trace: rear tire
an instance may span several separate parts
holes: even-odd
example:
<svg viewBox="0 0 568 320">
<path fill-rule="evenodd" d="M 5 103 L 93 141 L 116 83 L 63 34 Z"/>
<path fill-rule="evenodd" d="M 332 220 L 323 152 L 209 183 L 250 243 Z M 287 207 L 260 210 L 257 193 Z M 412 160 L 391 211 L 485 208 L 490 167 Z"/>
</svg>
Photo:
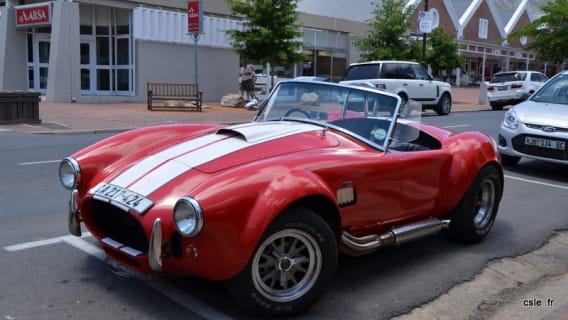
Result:
<svg viewBox="0 0 568 320">
<path fill-rule="evenodd" d="M 491 105 L 492 110 L 496 111 L 501 110 L 503 110 L 503 105 L 499 103 L 495 102 L 490 102 L 490 107 Z"/>
<path fill-rule="evenodd" d="M 307 309 L 317 301 L 323 294 L 328 285 L 333 281 L 337 265 L 338 252 L 336 239 L 329 225 L 318 215 L 312 211 L 305 208 L 298 207 L 287 210 L 272 223 L 262 236 L 249 261 L 240 273 L 228 281 L 229 290 L 237 302 L 251 313 L 262 316 L 281 317 L 294 315 Z"/>
<path fill-rule="evenodd" d="M 491 229 L 495 221 L 501 196 L 502 188 L 502 182 L 497 169 L 492 165 L 486 165 L 478 174 L 462 199 L 454 211 L 451 215 L 451 221 L 449 227 L 449 234 L 452 238 L 460 241 L 473 243 L 480 242 L 488 233 Z"/>
</svg>

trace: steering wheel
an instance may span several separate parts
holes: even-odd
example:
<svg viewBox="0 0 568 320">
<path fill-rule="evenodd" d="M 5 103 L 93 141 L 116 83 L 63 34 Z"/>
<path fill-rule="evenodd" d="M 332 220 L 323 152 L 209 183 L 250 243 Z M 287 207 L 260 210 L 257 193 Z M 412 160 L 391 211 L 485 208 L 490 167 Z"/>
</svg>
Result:
<svg viewBox="0 0 568 320">
<path fill-rule="evenodd" d="M 297 112 L 303 114 L 306 118 L 310 119 L 310 116 L 308 112 L 299 108 L 294 108 L 287 111 L 284 116 L 290 116 L 292 113 Z"/>
</svg>

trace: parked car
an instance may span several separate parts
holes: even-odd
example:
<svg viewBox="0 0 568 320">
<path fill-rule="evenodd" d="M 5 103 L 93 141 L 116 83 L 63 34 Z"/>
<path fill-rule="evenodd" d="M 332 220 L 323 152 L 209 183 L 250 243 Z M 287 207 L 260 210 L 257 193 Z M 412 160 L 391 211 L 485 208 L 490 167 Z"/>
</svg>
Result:
<svg viewBox="0 0 568 320">
<path fill-rule="evenodd" d="M 371 62 L 355 63 L 350 65 L 343 76 L 341 83 L 355 83 L 363 81 L 367 83 L 373 83 L 376 87 L 388 92 L 401 96 L 403 107 L 401 111 L 403 116 L 407 115 L 405 107 L 407 102 L 411 99 L 421 104 L 423 110 L 428 109 L 433 109 L 439 115 L 446 115 L 450 113 L 453 101 L 453 96 L 450 83 L 435 81 L 432 77 L 419 63 L 406 61 L 369 61 Z"/>
<path fill-rule="evenodd" d="M 522 157 L 536 159 L 558 163 L 568 164 L 568 71 L 563 71 L 548 81 L 527 100 L 510 108 L 506 113 L 499 132 L 499 150 L 501 155 L 502 163 L 506 165 L 516 165 Z"/>
<path fill-rule="evenodd" d="M 61 161 L 59 172 L 61 182 L 70 192 L 68 226 L 72 235 L 81 236 L 81 224 L 97 239 L 113 264 L 139 272 L 161 275 L 178 274 L 227 281 L 230 293 L 247 311 L 266 316 L 287 316 L 301 312 L 316 302 L 333 280 L 340 251 L 352 255 L 368 254 L 386 246 L 396 246 L 444 231 L 458 241 L 479 242 L 488 234 L 495 220 L 503 189 L 503 176 L 494 139 L 482 132 L 455 132 L 419 122 L 420 112 L 413 118 L 397 120 L 401 101 L 399 97 L 368 86 L 353 86 L 327 82 L 290 80 L 279 82 L 268 98 L 261 103 L 254 122 L 241 124 L 185 124 L 150 127 L 120 133 L 77 152 Z"/>
<path fill-rule="evenodd" d="M 546 75 L 540 72 L 532 71 L 512 71 L 508 72 L 499 72 L 495 74 L 490 81 L 487 88 L 487 93 L 488 99 L 493 110 L 502 110 L 504 106 L 516 104 L 525 100 L 549 79 Z"/>
</svg>

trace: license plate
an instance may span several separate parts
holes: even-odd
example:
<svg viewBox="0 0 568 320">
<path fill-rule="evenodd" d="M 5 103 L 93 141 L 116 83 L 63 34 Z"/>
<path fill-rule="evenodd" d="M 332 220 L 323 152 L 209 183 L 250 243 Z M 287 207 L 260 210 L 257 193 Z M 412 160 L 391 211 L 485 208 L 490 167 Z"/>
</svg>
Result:
<svg viewBox="0 0 568 320">
<path fill-rule="evenodd" d="M 506 86 L 500 86 L 496 88 L 501 91 L 506 90 L 507 90 L 508 87 Z"/>
<path fill-rule="evenodd" d="M 112 204 L 117 206 L 126 211 L 130 208 L 140 214 L 144 213 L 149 208 L 153 205 L 153 202 L 147 198 L 137 193 L 118 186 L 106 183 L 101 183 L 88 192 L 96 198 L 101 198 L 104 200 L 108 201 Z"/>
<path fill-rule="evenodd" d="M 534 146 L 558 150 L 565 150 L 567 144 L 563 141 L 558 141 L 554 140 L 537 138 L 533 137 L 525 137 L 525 145 Z"/>
</svg>

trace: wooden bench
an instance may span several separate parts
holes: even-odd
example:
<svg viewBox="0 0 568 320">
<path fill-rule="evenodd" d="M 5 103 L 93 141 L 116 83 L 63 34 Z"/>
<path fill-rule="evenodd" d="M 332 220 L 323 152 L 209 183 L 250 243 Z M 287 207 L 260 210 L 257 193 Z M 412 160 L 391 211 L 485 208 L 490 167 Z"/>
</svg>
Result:
<svg viewBox="0 0 568 320">
<path fill-rule="evenodd" d="M 155 83 L 147 82 L 147 98 L 148 110 L 157 110 L 176 111 L 180 110 L 187 111 L 194 110 L 202 112 L 202 92 L 198 91 L 197 84 L 164 83 Z M 165 102 L 155 106 L 153 102 L 157 100 Z"/>
</svg>

